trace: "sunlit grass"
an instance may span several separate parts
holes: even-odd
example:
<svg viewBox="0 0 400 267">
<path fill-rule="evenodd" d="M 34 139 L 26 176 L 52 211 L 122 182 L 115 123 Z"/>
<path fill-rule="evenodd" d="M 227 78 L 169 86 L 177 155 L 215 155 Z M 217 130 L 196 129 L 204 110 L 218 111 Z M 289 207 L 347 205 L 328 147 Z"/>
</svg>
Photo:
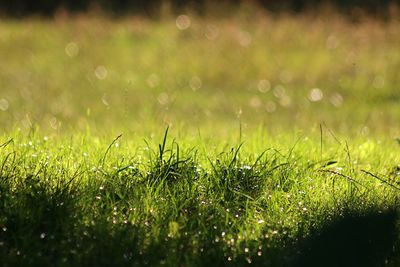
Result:
<svg viewBox="0 0 400 267">
<path fill-rule="evenodd" d="M 69 266 L 97 264 L 101 266 L 114 265 L 129 266 L 146 264 L 175 266 L 180 265 L 194 266 L 256 263 L 277 266 L 293 266 L 299 249 L 296 244 L 311 231 L 347 214 L 362 213 L 372 210 L 383 211 L 397 205 L 399 189 L 398 179 L 400 161 L 397 143 L 360 138 L 348 143 L 344 140 L 336 140 L 326 132 L 322 141 L 300 136 L 293 142 L 287 137 L 270 139 L 268 135 L 260 134 L 236 143 L 216 143 L 212 141 L 175 140 L 174 135 L 143 139 L 138 136 L 121 136 L 111 140 L 98 139 L 89 135 L 78 135 L 67 140 L 33 135 L 29 137 L 15 132 L 11 141 L 2 136 L 1 171 L 1 200 L 0 227 L 1 256 L 5 264 L 23 265 L 52 264 Z M 377 233 L 384 234 L 387 229 L 376 229 Z M 253 145 L 252 140 L 267 140 Z"/>
<path fill-rule="evenodd" d="M 400 57 L 398 36 L 399 22 L 395 20 L 386 22 L 369 20 L 353 23 L 337 15 L 315 16 L 306 15 L 273 17 L 258 13 L 242 12 L 229 16 L 204 18 L 192 15 L 178 17 L 166 16 L 156 20 L 132 17 L 116 19 L 80 17 L 49 22 L 32 19 L 23 21 L 1 21 L 0 26 L 0 53 L 2 60 L 0 64 L 0 125 L 9 130 L 19 127 L 25 130 L 36 124 L 42 129 L 59 134 L 72 129 L 82 131 L 89 127 L 92 132 L 114 131 L 114 135 L 121 131 L 151 132 L 167 125 L 184 129 L 190 133 L 201 131 L 208 134 L 216 131 L 214 125 L 218 123 L 218 134 L 226 134 L 237 128 L 240 121 L 244 130 L 255 131 L 260 125 L 272 132 L 317 129 L 322 121 L 337 133 L 356 135 L 383 134 L 389 137 L 399 136 L 398 120 L 400 115 L 397 107 Z"/>
</svg>

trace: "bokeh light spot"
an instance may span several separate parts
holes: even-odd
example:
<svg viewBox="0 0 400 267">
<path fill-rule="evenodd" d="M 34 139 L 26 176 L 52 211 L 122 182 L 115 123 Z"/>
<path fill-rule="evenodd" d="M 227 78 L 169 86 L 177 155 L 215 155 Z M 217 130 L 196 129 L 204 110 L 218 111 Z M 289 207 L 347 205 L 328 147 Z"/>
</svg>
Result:
<svg viewBox="0 0 400 267">
<path fill-rule="evenodd" d="M 50 125 L 50 126 L 52 129 L 57 130 L 59 126 L 59 123 L 56 117 L 52 116 L 51 117 L 49 121 Z"/>
<path fill-rule="evenodd" d="M 285 70 L 281 72 L 279 76 L 279 80 L 280 79 L 282 83 L 288 83 L 292 80 L 292 76 L 291 72 L 290 72 L 286 70 Z"/>
<path fill-rule="evenodd" d="M 259 108 L 262 104 L 262 102 L 260 98 L 256 96 L 254 96 L 250 99 L 249 103 L 250 107 L 255 108 Z"/>
<path fill-rule="evenodd" d="M 79 47 L 75 42 L 71 42 L 67 44 L 65 48 L 65 53 L 70 57 L 74 57 L 78 55 L 79 51 Z"/>
<path fill-rule="evenodd" d="M 238 37 L 238 41 L 241 46 L 246 47 L 250 45 L 252 41 L 252 37 L 251 37 L 250 33 L 249 33 L 245 31 L 241 31 L 240 33 L 239 31 Z"/>
<path fill-rule="evenodd" d="M 383 77 L 379 75 L 375 77 L 373 83 L 374 88 L 379 89 L 383 88 L 385 84 L 385 81 Z"/>
<path fill-rule="evenodd" d="M 269 81 L 265 79 L 263 79 L 259 81 L 257 87 L 259 91 L 259 92 L 264 93 L 268 92 L 271 88 L 271 85 Z"/>
<path fill-rule="evenodd" d="M 330 98 L 330 102 L 336 107 L 340 107 L 342 105 L 343 101 L 343 96 L 338 93 L 334 93 Z"/>
<path fill-rule="evenodd" d="M 176 25 L 179 30 L 184 30 L 188 29 L 191 25 L 191 21 L 189 16 L 182 14 L 183 15 L 179 15 L 176 19 Z"/>
<path fill-rule="evenodd" d="M 268 101 L 265 106 L 266 111 L 270 113 L 274 112 L 276 109 L 276 104 L 272 101 Z"/>
<path fill-rule="evenodd" d="M 195 76 L 191 78 L 189 82 L 189 85 L 193 91 L 195 91 L 201 88 L 202 86 L 202 81 L 199 77 Z"/>
<path fill-rule="evenodd" d="M 9 103 L 6 99 L 2 98 L 1 100 L 0 98 L 0 110 L 3 111 L 7 111 L 9 107 Z"/>
<path fill-rule="evenodd" d="M 154 88 L 158 86 L 159 86 L 160 82 L 160 79 L 158 75 L 154 73 L 153 73 L 149 75 L 147 79 L 147 85 L 148 83 L 149 87 Z"/>
<path fill-rule="evenodd" d="M 308 97 L 311 102 L 317 102 L 322 100 L 323 98 L 323 93 L 321 89 L 317 88 L 312 88 L 314 89 L 311 89 Z"/>
<path fill-rule="evenodd" d="M 102 80 L 106 78 L 108 74 L 108 72 L 105 66 L 101 65 L 99 66 L 97 66 L 95 70 L 95 75 L 98 79 Z"/>
<path fill-rule="evenodd" d="M 164 92 L 160 94 L 157 99 L 158 101 L 161 105 L 164 105 L 168 104 L 169 100 L 169 97 L 167 93 Z"/>
<path fill-rule="evenodd" d="M 280 98 L 279 103 L 282 107 L 288 107 L 290 106 L 292 102 L 290 97 L 286 95 L 284 95 Z"/>
<path fill-rule="evenodd" d="M 328 36 L 328 37 L 326 41 L 326 48 L 329 50 L 333 50 L 337 48 L 339 44 L 339 40 L 336 36 L 332 35 Z"/>
<path fill-rule="evenodd" d="M 276 98 L 282 98 L 286 93 L 286 92 L 285 88 L 281 85 L 278 85 L 274 87 L 273 93 Z"/>
<path fill-rule="evenodd" d="M 105 94 L 104 93 L 101 99 L 102 103 L 106 106 L 108 107 L 109 105 L 109 103 L 107 99 L 107 95 Z"/>
<path fill-rule="evenodd" d="M 220 34 L 219 28 L 213 25 L 208 25 L 206 29 L 205 36 L 208 40 L 214 40 L 218 38 Z"/>
</svg>

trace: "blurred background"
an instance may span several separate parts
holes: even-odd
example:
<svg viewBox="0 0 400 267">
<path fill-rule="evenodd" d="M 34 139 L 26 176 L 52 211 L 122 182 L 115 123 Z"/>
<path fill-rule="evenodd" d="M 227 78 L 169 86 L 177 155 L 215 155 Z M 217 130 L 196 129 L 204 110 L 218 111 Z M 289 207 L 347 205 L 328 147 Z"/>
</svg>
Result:
<svg viewBox="0 0 400 267">
<path fill-rule="evenodd" d="M 300 12 L 311 9 L 317 9 L 323 6 L 330 6 L 335 7 L 339 10 L 346 13 L 359 12 L 357 13 L 367 12 L 371 14 L 387 16 L 388 8 L 393 7 L 400 2 L 400 0 L 278 0 L 181 0 L 153 0 L 149 1 L 143 0 L 93 0 L 89 1 L 85 0 L 40 0 L 36 1 L 24 0 L 3 0 L 0 5 L 3 14 L 14 16 L 21 16 L 33 14 L 52 15 L 60 9 L 64 9 L 70 12 L 85 12 L 95 7 L 104 10 L 118 14 L 131 14 L 133 13 L 151 15 L 155 15 L 159 14 L 164 6 L 169 6 L 175 11 L 179 11 L 189 8 L 201 14 L 208 12 L 212 9 L 222 5 L 229 6 L 236 6 L 245 4 L 258 5 L 258 7 L 273 11 L 287 11 Z"/>
<path fill-rule="evenodd" d="M 399 0 L 341 0 L 323 1 L 319 0 L 201 1 L 175 0 L 171 1 L 53 0 L 2 0 L 0 6 L 0 128 L 9 133 L 16 129 L 27 131 L 36 127 L 42 131 L 57 134 L 69 134 L 76 131 L 89 131 L 99 134 L 126 131 L 143 133 L 170 126 L 189 133 L 201 132 L 209 136 L 229 134 L 240 129 L 250 132 L 262 129 L 275 133 L 298 131 L 305 132 L 317 130 L 323 125 L 338 134 L 396 137 L 400 136 L 400 23 Z"/>
</svg>

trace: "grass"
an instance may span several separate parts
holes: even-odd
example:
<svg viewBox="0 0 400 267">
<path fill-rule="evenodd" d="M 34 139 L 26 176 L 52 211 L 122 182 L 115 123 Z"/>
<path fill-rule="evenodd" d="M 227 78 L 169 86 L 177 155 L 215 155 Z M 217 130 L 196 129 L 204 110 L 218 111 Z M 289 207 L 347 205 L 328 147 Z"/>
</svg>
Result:
<svg viewBox="0 0 400 267">
<path fill-rule="evenodd" d="M 319 141 L 303 137 L 293 146 L 283 138 L 270 145 L 251 145 L 216 147 L 212 150 L 201 150 L 213 144 L 183 142 L 181 146 L 167 136 L 167 131 L 157 146 L 157 140 L 146 140 L 118 138 L 108 144 L 89 136 L 74 136 L 68 142 L 36 135 L 29 138 L 17 133 L 13 140 L 1 148 L 1 187 L 0 240 L 3 266 L 66 266 L 87 265 L 108 266 L 165 265 L 169 266 L 242 265 L 253 263 L 257 265 L 292 266 L 303 248 L 309 234 L 340 218 L 356 214 L 388 212 L 398 205 L 398 170 L 399 154 L 392 152 L 399 148 L 396 143 L 380 143 L 366 139 L 360 140 L 351 145 L 327 139 L 323 142 L 330 149 L 320 151 Z M 375 259 L 380 267 L 388 256 L 392 256 L 393 266 L 398 263 L 398 257 L 390 253 L 393 244 L 379 239 L 367 239 L 383 251 Z M 386 227 L 373 228 L 390 222 L 372 225 L 372 236 L 393 236 L 398 241 L 398 235 Z M 371 228 L 366 228 L 365 235 L 371 235 Z M 364 244 L 356 239 L 353 244 Z"/>
<path fill-rule="evenodd" d="M 384 22 L 365 19 L 355 24 L 335 14 L 320 15 L 317 19 L 308 15 L 271 15 L 244 9 L 231 15 L 216 17 L 181 16 L 177 18 L 167 15 L 154 20 L 132 17 L 114 19 L 87 16 L 46 21 L 33 18 L 20 21 L 0 20 L 0 127 L 4 130 L 0 137 L 0 266 L 223 266 L 227 265 L 284 266 L 341 266 L 384 266 L 400 265 L 398 222 L 399 170 L 399 96 L 399 22 L 395 19 Z"/>
<path fill-rule="evenodd" d="M 132 17 L 112 19 L 92 17 L 61 18 L 53 22 L 32 19 L 21 21 L 3 20 L 0 24 L 0 53 L 2 60 L 0 71 L 1 99 L 8 101 L 0 115 L 0 126 L 10 131 L 16 128 L 27 130 L 37 125 L 41 130 L 59 135 L 73 131 L 84 132 L 88 129 L 94 134 L 107 132 L 113 136 L 129 131 L 144 134 L 159 131 L 169 125 L 189 134 L 201 131 L 204 135 L 228 137 L 232 131 L 236 132 L 240 121 L 244 130 L 251 132 L 262 127 L 273 133 L 317 130 L 322 121 L 337 134 L 352 136 L 361 134 L 394 138 L 400 135 L 398 125 L 399 111 L 397 107 L 399 78 L 397 74 L 400 60 L 398 33 L 399 20 L 384 22 L 365 19 L 359 23 L 353 23 L 335 14 L 321 14 L 317 17 L 309 15 L 288 16 L 282 15 L 275 18 L 261 13 L 243 10 L 220 18 L 188 16 L 182 20 L 191 26 L 180 31 L 175 17 L 167 16 L 154 20 Z M 216 133 L 215 124 L 221 125 Z"/>
</svg>

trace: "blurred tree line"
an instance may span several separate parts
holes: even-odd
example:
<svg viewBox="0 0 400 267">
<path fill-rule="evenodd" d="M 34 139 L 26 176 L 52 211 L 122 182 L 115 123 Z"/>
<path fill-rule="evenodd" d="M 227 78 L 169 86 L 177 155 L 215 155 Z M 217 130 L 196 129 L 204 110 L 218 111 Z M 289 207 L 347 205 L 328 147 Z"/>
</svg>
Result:
<svg viewBox="0 0 400 267">
<path fill-rule="evenodd" d="M 268 10 L 275 11 L 286 11 L 301 12 L 305 10 L 318 8 L 323 5 L 327 5 L 332 6 L 343 12 L 348 12 L 356 9 L 375 14 L 384 14 L 392 5 L 400 6 L 400 0 L 34 0 L 0 0 L 0 13 L 7 16 L 21 16 L 37 14 L 42 15 L 51 15 L 60 10 L 65 10 L 69 12 L 84 12 L 89 10 L 94 7 L 104 11 L 118 14 L 125 13 L 138 13 L 148 15 L 153 15 L 158 13 L 163 5 L 167 4 L 175 11 L 179 11 L 186 8 L 189 8 L 203 14 L 214 5 L 222 4 L 237 5 L 245 3 L 256 4 Z"/>
</svg>

